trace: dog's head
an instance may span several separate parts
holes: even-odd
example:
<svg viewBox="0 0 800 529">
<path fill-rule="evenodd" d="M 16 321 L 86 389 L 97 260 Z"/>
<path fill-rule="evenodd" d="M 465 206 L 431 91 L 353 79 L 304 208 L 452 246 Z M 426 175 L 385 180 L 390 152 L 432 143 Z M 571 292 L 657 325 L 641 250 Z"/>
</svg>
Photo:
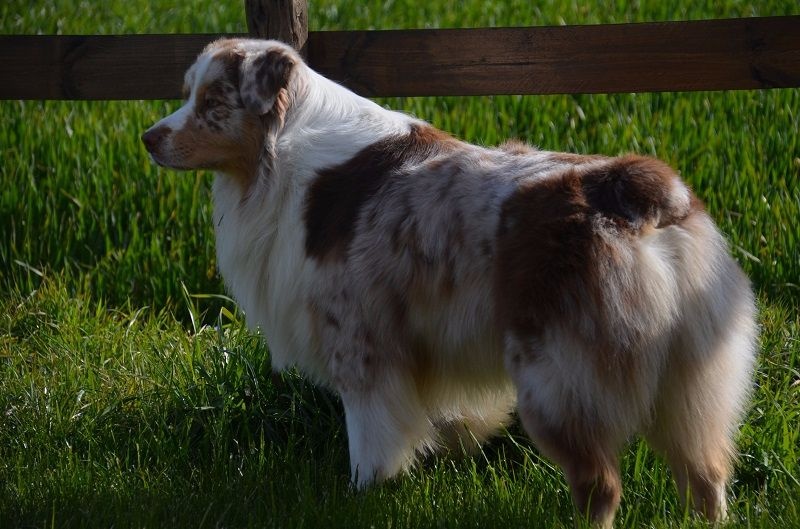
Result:
<svg viewBox="0 0 800 529">
<path fill-rule="evenodd" d="M 295 70 L 301 59 L 289 46 L 276 41 L 224 39 L 209 44 L 185 74 L 183 91 L 185 102 L 177 111 L 159 121 L 142 135 L 142 141 L 155 162 L 162 166 L 178 169 L 213 169 L 248 179 L 252 177 L 262 156 L 269 153 L 276 136 L 283 126 L 292 97 L 290 84 Z"/>
</svg>

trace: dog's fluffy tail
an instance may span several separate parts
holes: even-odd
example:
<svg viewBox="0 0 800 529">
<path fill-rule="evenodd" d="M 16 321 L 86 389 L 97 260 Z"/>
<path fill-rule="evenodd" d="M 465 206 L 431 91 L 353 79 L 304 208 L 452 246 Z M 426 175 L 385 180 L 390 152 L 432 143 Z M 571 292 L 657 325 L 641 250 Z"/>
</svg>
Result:
<svg viewBox="0 0 800 529">
<path fill-rule="evenodd" d="M 674 224 L 685 218 L 692 208 L 694 199 L 692 194 L 673 169 L 661 161 L 651 158 L 633 155 L 610 159 L 601 165 L 588 168 L 582 176 L 582 186 L 584 195 L 589 206 L 606 217 L 636 229 L 649 225 L 659 228 Z"/>
</svg>

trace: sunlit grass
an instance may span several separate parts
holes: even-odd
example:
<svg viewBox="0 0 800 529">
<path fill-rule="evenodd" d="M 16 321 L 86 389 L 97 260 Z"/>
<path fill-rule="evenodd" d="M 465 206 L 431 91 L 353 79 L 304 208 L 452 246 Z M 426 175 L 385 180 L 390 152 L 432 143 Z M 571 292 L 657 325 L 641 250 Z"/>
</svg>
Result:
<svg viewBox="0 0 800 529">
<path fill-rule="evenodd" d="M 360 494 L 348 489 L 346 436 L 339 401 L 292 373 L 277 377 L 270 374 L 269 353 L 260 337 L 247 330 L 233 303 L 225 298 L 215 269 L 208 172 L 180 174 L 153 167 L 140 144 L 141 131 L 177 106 L 175 102 L 0 102 L 0 527 L 295 527 L 495 527 L 573 527 L 575 517 L 561 473 L 536 453 L 516 426 L 475 458 L 426 460 L 411 475 Z M 394 98 L 379 102 L 417 115 L 466 140 L 491 145 L 515 136 L 547 149 L 615 154 L 633 151 L 662 157 L 679 170 L 700 196 L 731 242 L 734 254 L 753 280 L 761 302 L 761 353 L 754 404 L 741 433 L 742 456 L 732 490 L 732 525 L 747 527 L 799 527 L 800 389 L 800 141 L 798 135 L 799 90 L 761 91 L 530 97 Z M 311 29 L 341 29 L 571 24 L 791 14 L 800 12 L 796 2 L 607 2 L 601 7 L 575 2 L 442 2 L 311 2 Z M 243 2 L 68 1 L 31 3 L 14 0 L 0 3 L 0 33 L 245 32 Z M 625 495 L 619 517 L 621 526 L 703 526 L 681 509 L 665 466 L 643 445 L 635 442 L 623 457 Z"/>
</svg>

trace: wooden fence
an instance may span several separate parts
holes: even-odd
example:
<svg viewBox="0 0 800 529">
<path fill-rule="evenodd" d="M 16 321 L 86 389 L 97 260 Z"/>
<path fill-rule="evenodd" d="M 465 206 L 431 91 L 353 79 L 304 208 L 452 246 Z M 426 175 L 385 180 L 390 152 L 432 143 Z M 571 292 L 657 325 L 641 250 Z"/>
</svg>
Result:
<svg viewBox="0 0 800 529">
<path fill-rule="evenodd" d="M 314 69 L 365 96 L 399 96 L 642 92 L 781 88 L 800 87 L 800 16 L 766 17 L 696 21 L 548 27 L 307 32 L 307 2 L 298 0 L 245 0 L 249 35 L 284 40 L 299 48 Z M 178 99 L 184 72 L 205 44 L 222 35 L 197 34 L 183 35 L 40 36 L 0 35 L 0 99 Z"/>
</svg>

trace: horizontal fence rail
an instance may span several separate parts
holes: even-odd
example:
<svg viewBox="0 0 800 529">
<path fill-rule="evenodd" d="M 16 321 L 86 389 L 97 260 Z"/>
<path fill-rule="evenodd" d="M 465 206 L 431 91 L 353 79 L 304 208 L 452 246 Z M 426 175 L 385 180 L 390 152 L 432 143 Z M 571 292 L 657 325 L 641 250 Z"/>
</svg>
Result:
<svg viewBox="0 0 800 529">
<path fill-rule="evenodd" d="M 314 69 L 365 96 L 405 96 L 641 92 L 781 88 L 800 87 L 800 16 L 787 16 L 695 21 L 549 27 L 310 32 L 306 44 L 307 61 Z M 1 73 L 0 99 L 178 99 L 184 72 L 206 44 L 222 35 L 187 35 L 37 36 L 0 36 Z"/>
</svg>

